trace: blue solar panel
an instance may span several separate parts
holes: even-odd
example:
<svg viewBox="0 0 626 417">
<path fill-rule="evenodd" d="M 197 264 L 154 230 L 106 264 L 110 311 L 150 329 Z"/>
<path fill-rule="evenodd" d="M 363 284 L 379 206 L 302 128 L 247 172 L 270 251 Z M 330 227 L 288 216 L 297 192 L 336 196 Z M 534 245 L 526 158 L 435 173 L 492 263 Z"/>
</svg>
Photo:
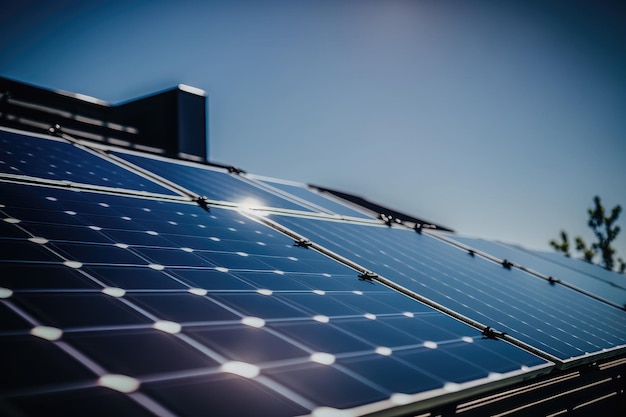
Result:
<svg viewBox="0 0 626 417">
<path fill-rule="evenodd" d="M 626 344 L 626 312 L 565 287 L 551 285 L 546 281 L 515 269 L 509 270 L 479 257 L 471 257 L 467 253 L 428 235 L 421 235 L 407 229 L 392 228 L 341 222 L 333 222 L 294 217 L 280 216 L 276 220 L 285 226 L 311 240 L 414 292 L 480 323 L 492 327 L 544 352 L 563 362 L 570 361 L 575 358 L 579 361 L 592 360 L 595 354 L 605 355 L 607 350 L 622 351 Z"/>
<path fill-rule="evenodd" d="M 222 170 L 174 161 L 167 161 L 162 159 L 148 158 L 130 154 L 113 152 L 114 155 L 126 160 L 140 167 L 148 170 L 189 190 L 212 200 L 224 201 L 252 206 L 263 206 L 304 211 L 314 211 L 306 207 L 264 190 L 240 178 L 234 176 Z"/>
<path fill-rule="evenodd" d="M 589 276 L 605 282 L 612 286 L 621 290 L 626 288 L 626 281 L 623 276 L 613 271 L 610 271 L 598 265 L 587 262 L 582 259 L 569 257 L 564 256 L 558 253 L 554 253 L 541 251 L 537 251 L 520 248 L 523 251 L 557 264 L 569 269 L 585 274 Z"/>
<path fill-rule="evenodd" d="M 365 214 L 342 203 L 335 201 L 307 188 L 306 186 L 292 183 L 264 178 L 263 179 L 257 178 L 257 180 L 270 186 L 277 189 L 297 197 L 309 203 L 319 207 L 321 212 L 365 219 L 370 219 L 373 217 L 365 215 Z"/>
<path fill-rule="evenodd" d="M 512 246 L 480 239 L 458 236 L 451 236 L 451 238 L 465 245 L 503 260 L 505 259 L 542 274 L 572 285 L 593 295 L 619 306 L 626 306 L 626 288 L 614 284 L 585 273 L 569 268 L 557 263 L 549 261 L 534 253 Z M 626 284 L 625 278 L 622 283 Z"/>
<path fill-rule="evenodd" d="M 3 254 L 0 264 L 0 344 L 4 386 L 0 386 L 0 411 L 40 415 L 65 407 L 64 415 L 144 414 L 177 415 L 258 415 L 259 410 L 277 416 L 307 414 L 321 407 L 350 408 L 375 403 L 398 406 L 398 394 L 450 393 L 501 378 L 527 376 L 550 368 L 552 364 L 503 341 L 486 339 L 475 329 L 384 286 L 358 280 L 356 272 L 310 249 L 295 246 L 291 239 L 233 210 L 212 208 L 210 214 L 193 204 L 0 183 L 1 231 L 15 229 L 0 236 L 3 246 L 20 248 Z"/>
<path fill-rule="evenodd" d="M 133 190 L 170 195 L 176 195 L 174 192 L 124 168 L 67 142 L 52 138 L 43 138 L 0 130 L 0 173 L 29 176 L 53 180 L 71 181 L 77 183 Z"/>
</svg>

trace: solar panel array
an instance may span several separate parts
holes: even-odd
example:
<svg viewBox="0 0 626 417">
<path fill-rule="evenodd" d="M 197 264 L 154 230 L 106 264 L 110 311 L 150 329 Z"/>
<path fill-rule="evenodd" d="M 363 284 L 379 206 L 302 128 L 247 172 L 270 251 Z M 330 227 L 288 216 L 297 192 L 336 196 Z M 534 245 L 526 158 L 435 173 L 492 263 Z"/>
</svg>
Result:
<svg viewBox="0 0 626 417">
<path fill-rule="evenodd" d="M 302 184 L 259 177 L 252 177 L 258 182 L 278 191 L 286 193 L 291 196 L 314 205 L 320 208 L 320 212 L 345 216 L 354 217 L 362 219 L 370 219 L 371 217 L 358 210 L 324 196 Z"/>
<path fill-rule="evenodd" d="M 550 355 L 552 360 L 562 362 L 581 359 L 591 354 L 616 348 L 623 349 L 626 338 L 626 324 L 624 311 L 562 286 L 555 286 L 517 269 L 503 270 L 502 266 L 460 250 L 436 238 L 405 229 L 340 222 L 323 222 L 313 219 L 280 216 L 280 223 L 346 258 L 354 259 L 366 268 L 413 292 L 451 309 L 472 320 L 497 330 Z"/>
<path fill-rule="evenodd" d="M 128 154 L 112 153 L 116 156 L 133 163 L 142 168 L 146 169 L 191 191 L 216 201 L 223 201 L 244 204 L 250 206 L 266 206 L 285 209 L 308 211 L 314 211 L 303 205 L 261 189 L 240 178 L 231 175 L 227 172 L 181 161 L 176 162 Z"/>
<path fill-rule="evenodd" d="M 383 410 L 399 410 L 414 402 L 413 411 L 435 399 L 467 395 L 535 376 L 559 366 L 623 352 L 626 335 L 625 311 L 565 286 L 554 286 L 522 271 L 508 270 L 433 238 L 406 229 L 381 226 L 357 210 L 288 182 L 248 178 L 216 168 L 116 151 L 113 157 L 64 141 L 1 131 L 3 146 L 0 176 L 0 345 L 3 374 L 0 380 L 0 413 L 4 415 L 135 415 L 139 416 L 270 415 L 357 415 Z M 192 200 L 197 195 L 206 195 L 212 203 L 205 209 Z M 487 325 L 508 335 L 486 331 Z"/>
<path fill-rule="evenodd" d="M 176 194 L 167 188 L 148 180 L 140 175 L 129 171 L 110 161 L 102 158 L 84 148 L 80 148 L 59 139 L 47 138 L 15 134 L 4 130 L 0 130 L 0 173 L 19 175 L 59 181 L 64 181 L 90 185 L 100 186 L 171 195 Z"/>
<path fill-rule="evenodd" d="M 585 261 L 581 259 L 564 256 L 557 253 L 552 253 L 541 251 L 531 250 L 523 248 L 518 248 L 521 250 L 547 260 L 571 270 L 573 270 L 586 275 L 592 278 L 603 281 L 614 287 L 622 289 L 626 286 L 625 285 L 623 276 L 594 264 Z"/>
<path fill-rule="evenodd" d="M 563 284 L 572 286 L 619 307 L 626 307 L 626 280 L 613 271 L 609 271 L 578 259 L 572 259 L 561 255 L 554 257 L 549 253 L 527 250 L 507 244 L 462 236 L 450 236 L 453 240 L 472 248 L 489 254 L 503 260 L 508 260 L 533 271 L 537 271 Z"/>
</svg>

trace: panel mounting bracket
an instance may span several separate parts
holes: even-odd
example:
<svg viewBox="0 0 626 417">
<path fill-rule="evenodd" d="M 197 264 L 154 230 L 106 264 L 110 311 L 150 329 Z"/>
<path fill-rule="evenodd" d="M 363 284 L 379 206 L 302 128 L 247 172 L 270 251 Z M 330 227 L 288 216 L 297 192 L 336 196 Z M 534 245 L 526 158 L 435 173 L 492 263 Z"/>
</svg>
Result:
<svg viewBox="0 0 626 417">
<path fill-rule="evenodd" d="M 483 339 L 490 339 L 495 340 L 503 338 L 503 337 L 508 334 L 505 332 L 501 332 L 497 331 L 491 327 L 486 327 L 481 333 L 483 337 Z"/>
<path fill-rule="evenodd" d="M 294 245 L 294 246 L 301 247 L 307 249 L 313 245 L 312 242 L 306 239 L 296 239 Z"/>
<path fill-rule="evenodd" d="M 549 281 L 550 285 L 554 285 L 561 282 L 562 281 L 551 276 L 548 277 L 548 283 Z"/>
<path fill-rule="evenodd" d="M 210 212 L 210 209 L 208 203 L 208 198 L 204 196 L 198 196 L 195 200 L 198 205 L 203 209 L 208 212 Z"/>
<path fill-rule="evenodd" d="M 504 269 L 510 270 L 513 265 L 514 267 L 514 264 L 506 259 L 505 258 L 502 262 L 502 265 Z"/>
<path fill-rule="evenodd" d="M 239 175 L 244 174 L 247 172 L 242 169 L 234 166 L 228 166 L 227 169 L 229 173 Z"/>
<path fill-rule="evenodd" d="M 368 271 L 361 274 L 359 274 L 358 279 L 361 281 L 368 282 L 373 284 L 374 283 L 373 280 L 379 278 L 379 276 L 372 272 Z"/>
</svg>

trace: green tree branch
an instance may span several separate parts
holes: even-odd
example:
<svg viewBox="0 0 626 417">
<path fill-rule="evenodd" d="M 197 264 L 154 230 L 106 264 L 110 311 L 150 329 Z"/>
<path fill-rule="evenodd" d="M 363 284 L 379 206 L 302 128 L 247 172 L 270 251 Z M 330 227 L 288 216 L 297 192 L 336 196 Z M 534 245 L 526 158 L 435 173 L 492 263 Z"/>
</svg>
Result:
<svg viewBox="0 0 626 417">
<path fill-rule="evenodd" d="M 621 229 L 616 223 L 622 210 L 620 204 L 614 207 L 608 216 L 599 196 L 595 196 L 593 200 L 595 204 L 593 208 L 588 209 L 588 213 L 589 219 L 587 223 L 593 232 L 597 241 L 588 246 L 579 235 L 575 240 L 575 247 L 577 251 L 582 252 L 584 260 L 592 262 L 594 257 L 599 253 L 601 257 L 601 264 L 607 269 L 612 270 L 615 266 L 615 256 L 616 252 L 611 243 L 615 240 Z M 569 256 L 569 242 L 567 233 L 561 230 L 561 241 L 552 240 L 548 243 L 557 251 Z M 618 270 L 623 274 L 626 270 L 626 265 L 622 259 L 618 258 Z"/>
</svg>

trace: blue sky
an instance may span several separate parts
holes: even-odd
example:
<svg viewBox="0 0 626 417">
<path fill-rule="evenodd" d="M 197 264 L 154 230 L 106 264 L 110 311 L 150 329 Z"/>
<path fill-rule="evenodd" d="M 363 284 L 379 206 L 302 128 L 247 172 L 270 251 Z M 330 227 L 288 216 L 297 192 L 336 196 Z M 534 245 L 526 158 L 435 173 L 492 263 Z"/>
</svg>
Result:
<svg viewBox="0 0 626 417">
<path fill-rule="evenodd" d="M 306 182 L 355 193 L 388 206 L 452 227 L 461 233 L 516 243 L 543 250 L 562 228 L 589 238 L 585 213 L 597 193 L 609 207 L 620 203 L 626 209 L 626 9 L 612 1 L 329 1 L 24 1 L 4 7 L 0 21 L 0 75 L 36 85 L 85 94 L 116 103 L 184 83 L 207 90 L 210 104 L 210 159 L 239 166 L 252 173 Z M 626 234 L 623 230 L 616 245 L 619 254 L 626 259 Z M 626 227 L 625 212 L 619 222 Z"/>
</svg>

